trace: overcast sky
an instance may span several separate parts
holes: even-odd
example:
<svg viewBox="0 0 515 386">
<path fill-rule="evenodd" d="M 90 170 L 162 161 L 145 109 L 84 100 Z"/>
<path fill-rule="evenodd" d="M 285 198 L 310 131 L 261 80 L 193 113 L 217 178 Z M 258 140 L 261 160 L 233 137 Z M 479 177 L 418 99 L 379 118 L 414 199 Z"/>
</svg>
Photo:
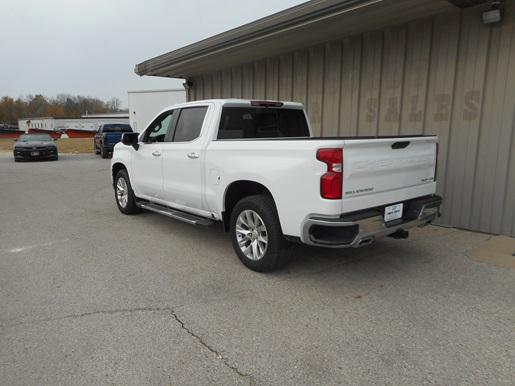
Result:
<svg viewBox="0 0 515 386">
<path fill-rule="evenodd" d="M 0 0 L 0 96 L 6 95 L 16 97 L 32 94 L 51 96 L 61 93 L 78 94 L 106 99 L 116 96 L 122 100 L 122 105 L 126 107 L 128 90 L 171 88 L 183 85 L 182 81 L 155 77 L 140 77 L 134 74 L 134 65 L 152 57 L 197 41 L 303 2 L 298 0 L 261 0 L 253 1 L 231 0 L 188 0 L 184 1 L 172 0 Z"/>
</svg>

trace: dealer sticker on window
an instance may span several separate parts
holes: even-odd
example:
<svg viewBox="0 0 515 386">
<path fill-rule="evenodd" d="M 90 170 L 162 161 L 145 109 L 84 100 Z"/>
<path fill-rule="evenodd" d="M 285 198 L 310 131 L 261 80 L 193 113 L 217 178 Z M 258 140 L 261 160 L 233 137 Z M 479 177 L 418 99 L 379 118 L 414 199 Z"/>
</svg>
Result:
<svg viewBox="0 0 515 386">
<path fill-rule="evenodd" d="M 393 221 L 402 217 L 403 209 L 403 204 L 401 203 L 389 206 L 385 208 L 384 219 L 385 222 Z"/>
</svg>

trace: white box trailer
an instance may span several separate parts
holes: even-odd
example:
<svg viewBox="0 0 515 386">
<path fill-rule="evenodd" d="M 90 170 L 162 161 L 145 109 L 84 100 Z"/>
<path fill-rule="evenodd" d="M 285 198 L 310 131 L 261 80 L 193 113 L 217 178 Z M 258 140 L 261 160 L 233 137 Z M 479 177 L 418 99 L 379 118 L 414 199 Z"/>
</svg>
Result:
<svg viewBox="0 0 515 386">
<path fill-rule="evenodd" d="M 130 91 L 128 93 L 128 101 L 130 120 L 130 124 L 133 130 L 137 132 L 143 131 L 149 122 L 163 109 L 168 106 L 186 101 L 186 94 L 184 89 L 167 89 L 163 90 L 152 90 Z"/>
</svg>

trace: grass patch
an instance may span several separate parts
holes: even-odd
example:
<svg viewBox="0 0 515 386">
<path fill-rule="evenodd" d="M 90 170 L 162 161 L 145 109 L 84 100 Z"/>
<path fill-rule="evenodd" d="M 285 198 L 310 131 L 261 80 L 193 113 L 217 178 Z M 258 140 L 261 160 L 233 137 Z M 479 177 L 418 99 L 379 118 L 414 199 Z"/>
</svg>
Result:
<svg viewBox="0 0 515 386">
<path fill-rule="evenodd" d="M 59 153 L 93 153 L 93 138 L 63 138 L 59 139 L 55 142 L 57 145 Z M 0 139 L 0 150 L 7 151 L 11 151 L 15 142 L 11 139 Z"/>
<path fill-rule="evenodd" d="M 94 149 L 93 148 L 93 138 L 63 138 L 57 140 L 56 143 L 58 147 L 59 152 L 66 153 L 93 153 Z"/>
</svg>

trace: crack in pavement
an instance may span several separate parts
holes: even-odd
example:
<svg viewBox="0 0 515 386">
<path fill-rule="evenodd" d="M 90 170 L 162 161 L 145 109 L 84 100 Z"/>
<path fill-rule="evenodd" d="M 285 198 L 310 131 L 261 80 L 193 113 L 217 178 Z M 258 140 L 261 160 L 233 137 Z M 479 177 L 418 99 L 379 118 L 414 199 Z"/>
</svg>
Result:
<svg viewBox="0 0 515 386">
<path fill-rule="evenodd" d="M 184 331 L 198 342 L 209 351 L 215 355 L 225 366 L 241 377 L 249 378 L 251 386 L 255 384 L 253 376 L 243 372 L 229 362 L 230 361 L 218 351 L 205 342 L 202 338 L 186 326 L 184 322 L 177 314 L 174 308 L 168 307 L 136 307 L 138 308 L 110 310 L 101 310 L 68 315 L 60 317 L 33 320 L 15 323 L 8 325 L 4 325 L 0 326 L 0 329 L 6 329 L 21 326 L 70 319 L 78 319 L 84 317 L 103 314 L 108 315 L 123 313 L 142 312 L 169 312 L 173 318 L 180 326 Z"/>
<path fill-rule="evenodd" d="M 161 308 L 153 307 L 141 307 L 139 308 L 126 309 L 110 310 L 102 310 L 87 312 L 79 314 L 75 314 L 67 315 L 61 317 L 41 319 L 32 320 L 26 321 L 5 325 L 0 326 L 0 328 L 5 329 L 26 325 L 30 325 L 35 324 L 56 321 L 70 319 L 76 319 L 88 316 L 103 314 L 132 313 L 130 312 L 156 312 L 173 311 L 170 307 Z"/>
<path fill-rule="evenodd" d="M 173 309 L 170 309 L 170 312 L 174 319 L 180 324 L 181 328 L 185 331 L 192 337 L 195 339 L 203 346 L 211 352 L 216 355 L 217 358 L 222 361 L 225 366 L 229 368 L 233 371 L 238 375 L 242 377 L 248 377 L 252 386 L 254 383 L 254 379 L 252 375 L 243 372 L 229 362 L 227 358 L 225 357 L 218 351 L 212 347 L 207 343 L 198 335 L 188 328 L 182 320 Z"/>
</svg>

